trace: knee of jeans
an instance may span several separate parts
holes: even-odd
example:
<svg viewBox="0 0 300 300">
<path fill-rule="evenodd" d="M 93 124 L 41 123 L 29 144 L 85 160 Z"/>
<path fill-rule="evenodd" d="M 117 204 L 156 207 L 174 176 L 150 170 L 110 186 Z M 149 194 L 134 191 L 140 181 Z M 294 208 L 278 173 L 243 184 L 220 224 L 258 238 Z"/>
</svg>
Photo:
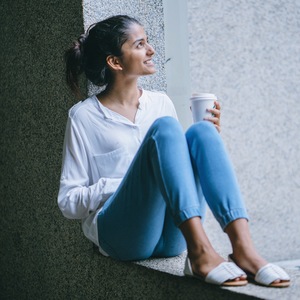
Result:
<svg viewBox="0 0 300 300">
<path fill-rule="evenodd" d="M 180 124 L 175 118 L 168 116 L 159 118 L 153 123 L 152 128 L 158 135 L 166 137 L 167 136 L 173 137 L 176 136 L 176 133 L 183 133 L 183 130 Z"/>
<path fill-rule="evenodd" d="M 189 144 L 196 138 L 196 139 L 201 141 L 204 143 L 209 142 L 214 139 L 218 136 L 218 133 L 216 129 L 212 123 L 207 121 L 202 121 L 192 125 L 187 131 L 186 133 L 186 137 Z"/>
<path fill-rule="evenodd" d="M 163 127 L 167 126 L 168 127 L 173 127 L 173 126 L 177 127 L 178 126 L 178 122 L 175 118 L 168 116 L 164 116 L 166 117 L 161 117 L 155 120 L 153 124 L 154 127 L 158 127 L 158 128 L 162 126 Z"/>
</svg>

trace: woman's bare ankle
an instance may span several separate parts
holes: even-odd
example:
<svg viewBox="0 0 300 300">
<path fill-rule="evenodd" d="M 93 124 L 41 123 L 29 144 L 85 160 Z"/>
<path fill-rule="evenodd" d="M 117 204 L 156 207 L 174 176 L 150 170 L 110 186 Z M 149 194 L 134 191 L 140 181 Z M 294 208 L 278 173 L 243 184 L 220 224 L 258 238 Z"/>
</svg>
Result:
<svg viewBox="0 0 300 300">
<path fill-rule="evenodd" d="M 200 217 L 195 217 L 185 221 L 185 222 L 180 225 L 180 228 L 185 238 L 187 244 L 188 252 L 188 256 L 191 262 L 193 272 L 198 275 L 205 276 L 214 268 L 225 260 L 215 251 L 208 238 L 203 228 Z"/>
<path fill-rule="evenodd" d="M 212 248 L 205 248 L 203 249 L 197 253 L 192 252 L 188 252 L 188 256 L 191 262 L 192 268 L 194 273 L 205 277 L 209 272 L 223 262 L 224 262 L 224 259 Z"/>
<path fill-rule="evenodd" d="M 233 254 L 232 256 L 236 264 L 245 271 L 252 273 L 257 273 L 258 269 L 267 264 L 267 261 L 261 257 L 255 248 L 250 234 L 249 227 L 248 223 L 246 219 L 237 219 L 229 224 L 225 229 L 225 231 L 228 235 L 233 249 Z"/>
<path fill-rule="evenodd" d="M 243 247 L 241 248 L 235 248 L 232 255 L 234 262 L 244 270 L 251 273 L 255 274 L 261 267 L 267 264 L 267 261 L 262 257 L 259 254 L 254 247 Z"/>
</svg>

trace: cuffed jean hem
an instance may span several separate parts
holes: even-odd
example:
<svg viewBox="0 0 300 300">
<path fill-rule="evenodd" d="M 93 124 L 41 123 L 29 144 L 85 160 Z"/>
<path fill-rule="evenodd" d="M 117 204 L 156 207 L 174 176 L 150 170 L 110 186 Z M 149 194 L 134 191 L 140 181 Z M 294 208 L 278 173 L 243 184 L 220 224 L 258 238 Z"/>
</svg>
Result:
<svg viewBox="0 0 300 300">
<path fill-rule="evenodd" d="M 191 218 L 196 217 L 202 217 L 201 207 L 199 206 L 193 206 L 195 207 L 190 207 L 180 211 L 180 212 L 176 214 L 178 215 L 174 215 L 174 220 L 175 224 L 177 227 L 185 221 Z"/>
<path fill-rule="evenodd" d="M 246 219 L 248 222 L 249 218 L 247 212 L 244 208 L 240 208 L 232 210 L 231 210 L 224 215 L 220 217 L 217 218 L 218 221 L 220 225 L 224 232 L 225 229 L 229 224 L 230 223 L 238 219 Z"/>
</svg>

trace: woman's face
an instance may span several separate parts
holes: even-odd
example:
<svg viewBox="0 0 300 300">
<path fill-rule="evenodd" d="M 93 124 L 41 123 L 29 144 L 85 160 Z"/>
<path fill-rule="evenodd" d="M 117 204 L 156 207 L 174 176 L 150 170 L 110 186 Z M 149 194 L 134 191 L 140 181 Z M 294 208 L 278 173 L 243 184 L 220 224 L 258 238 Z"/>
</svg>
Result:
<svg viewBox="0 0 300 300">
<path fill-rule="evenodd" d="M 146 34 L 143 27 L 138 24 L 134 23 L 129 27 L 129 32 L 127 41 L 123 44 L 121 50 L 123 55 L 119 59 L 123 74 L 125 75 L 137 77 L 137 76 L 146 75 L 152 74 L 156 72 L 155 66 L 152 60 L 152 56 L 153 56 L 155 52 L 152 46 L 148 42 Z"/>
</svg>

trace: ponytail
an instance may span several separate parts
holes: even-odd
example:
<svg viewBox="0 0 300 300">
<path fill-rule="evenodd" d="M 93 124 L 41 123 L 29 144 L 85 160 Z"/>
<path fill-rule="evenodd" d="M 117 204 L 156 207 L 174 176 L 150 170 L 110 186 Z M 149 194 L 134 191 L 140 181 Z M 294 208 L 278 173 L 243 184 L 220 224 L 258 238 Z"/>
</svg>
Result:
<svg viewBox="0 0 300 300">
<path fill-rule="evenodd" d="M 64 58 L 65 58 L 66 68 L 66 83 L 78 98 L 82 95 L 81 94 L 79 86 L 79 76 L 83 73 L 84 69 L 83 65 L 84 63 L 83 59 L 84 55 L 84 49 L 83 45 L 84 45 L 86 39 L 86 35 L 82 35 L 75 41 L 74 41 L 72 46 L 67 50 L 66 50 Z"/>
</svg>

